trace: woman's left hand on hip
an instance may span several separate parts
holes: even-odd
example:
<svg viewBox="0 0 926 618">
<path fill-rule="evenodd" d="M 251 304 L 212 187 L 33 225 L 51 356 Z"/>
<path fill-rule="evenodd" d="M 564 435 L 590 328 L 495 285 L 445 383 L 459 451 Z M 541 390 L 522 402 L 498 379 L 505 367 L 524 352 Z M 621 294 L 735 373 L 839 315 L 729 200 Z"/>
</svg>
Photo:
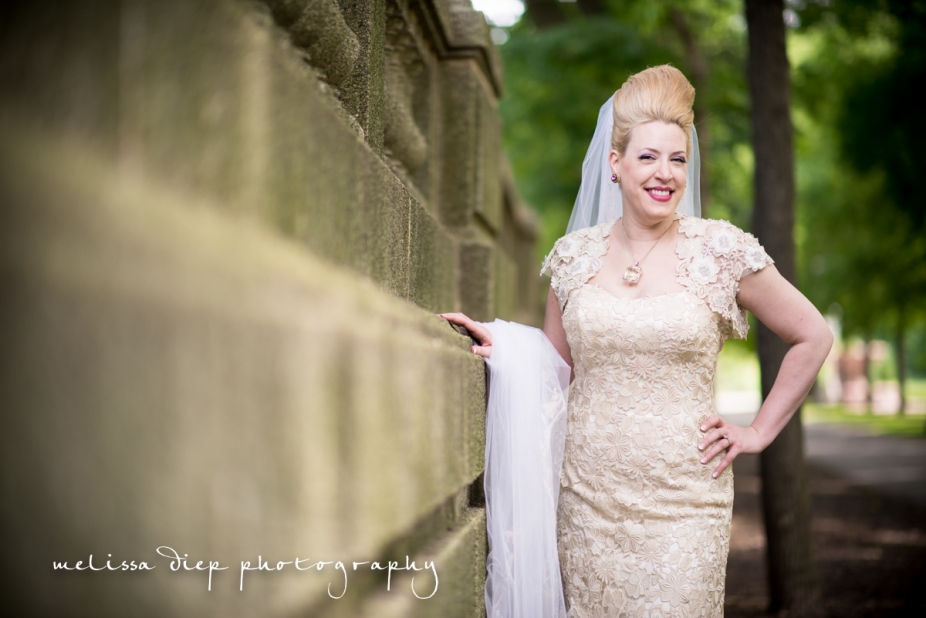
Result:
<svg viewBox="0 0 926 618">
<path fill-rule="evenodd" d="M 700 460 L 702 464 L 711 465 L 715 457 L 722 452 L 726 451 L 720 463 L 712 473 L 713 478 L 718 477 L 740 453 L 754 454 L 761 452 L 762 448 L 760 437 L 757 431 L 751 427 L 743 427 L 730 423 L 716 415 L 709 418 L 700 425 L 701 432 L 705 434 L 697 446 L 702 453 Z"/>
</svg>

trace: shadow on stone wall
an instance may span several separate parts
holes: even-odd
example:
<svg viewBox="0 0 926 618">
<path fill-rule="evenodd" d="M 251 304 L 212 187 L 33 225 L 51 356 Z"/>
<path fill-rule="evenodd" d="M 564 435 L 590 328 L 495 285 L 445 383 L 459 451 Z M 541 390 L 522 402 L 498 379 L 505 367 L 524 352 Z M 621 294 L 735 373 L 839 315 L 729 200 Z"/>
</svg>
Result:
<svg viewBox="0 0 926 618">
<path fill-rule="evenodd" d="M 536 323 L 541 291 L 533 250 L 535 220 L 520 204 L 502 157 L 497 106 L 502 72 L 484 20 L 465 0 L 85 0 L 5 3 L 0 11 L 0 232 L 3 430 L 2 501 L 4 604 L 21 616 L 481 616 L 486 541 L 480 488 L 484 439 L 484 372 L 465 339 L 432 313 L 460 309 L 483 321 L 496 317 Z M 55 570 L 54 562 L 86 566 L 91 554 L 94 566 L 129 564 L 130 571 Z M 170 550 L 207 570 L 171 570 Z M 388 571 L 389 560 L 404 568 L 408 556 L 424 572 Z M 154 570 L 130 569 L 144 560 Z"/>
</svg>

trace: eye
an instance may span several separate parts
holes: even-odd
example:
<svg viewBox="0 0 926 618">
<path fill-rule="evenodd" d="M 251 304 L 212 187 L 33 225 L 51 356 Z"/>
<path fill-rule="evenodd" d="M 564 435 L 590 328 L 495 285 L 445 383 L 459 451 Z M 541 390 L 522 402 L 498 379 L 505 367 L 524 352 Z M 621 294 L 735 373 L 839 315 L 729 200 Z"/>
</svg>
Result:
<svg viewBox="0 0 926 618">
<path fill-rule="evenodd" d="M 655 157 L 651 154 L 645 153 L 647 154 L 644 154 L 640 155 L 639 159 L 642 160 L 655 160 Z"/>
<path fill-rule="evenodd" d="M 687 162 L 685 157 L 679 156 L 672 159 L 672 160 L 676 162 L 681 163 L 683 164 Z"/>
</svg>

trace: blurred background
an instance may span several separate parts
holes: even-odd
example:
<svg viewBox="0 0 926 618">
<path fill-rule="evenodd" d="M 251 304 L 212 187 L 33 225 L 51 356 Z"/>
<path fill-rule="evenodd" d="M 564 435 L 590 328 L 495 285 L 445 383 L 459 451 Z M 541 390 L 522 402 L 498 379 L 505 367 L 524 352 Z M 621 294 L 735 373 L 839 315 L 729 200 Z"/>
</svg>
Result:
<svg viewBox="0 0 926 618">
<path fill-rule="evenodd" d="M 916 615 L 922 611 L 923 549 L 923 510 L 926 503 L 926 214 L 919 184 L 926 160 L 919 106 L 908 88 L 926 78 L 926 3 L 884 0 L 788 0 L 780 4 L 790 83 L 789 109 L 794 135 L 794 282 L 826 317 L 837 340 L 802 411 L 803 435 L 808 511 L 791 515 L 808 523 L 804 540 L 776 541 L 768 482 L 789 459 L 776 454 L 738 459 L 733 541 L 728 578 L 727 615 L 752 616 L 789 608 L 793 615 Z M 764 198 L 756 192 L 749 70 L 761 81 L 763 69 L 746 68 L 750 51 L 748 2 L 691 0 L 667 3 L 627 0 L 473 1 L 487 16 L 504 62 L 506 94 L 500 101 L 505 146 L 521 196 L 536 209 L 542 222 L 537 255 L 543 255 L 564 231 L 578 186 L 581 163 L 596 121 L 597 108 L 629 74 L 666 61 L 682 69 L 696 88 L 695 114 L 702 154 L 702 201 L 704 217 L 725 219 L 768 240 L 755 226 L 754 206 Z M 747 425 L 762 402 L 762 384 L 755 327 L 746 341 L 728 340 L 720 357 L 715 388 L 717 410 L 730 420 Z M 824 600 L 812 611 L 786 592 L 803 584 L 774 574 L 770 590 L 760 583 L 775 566 L 775 544 L 797 547 L 813 543 L 816 554 L 804 564 L 816 566 Z M 909 541 L 892 545 L 883 543 L 886 528 Z M 792 480 L 792 501 L 802 501 Z"/>
<path fill-rule="evenodd" d="M 924 162 L 918 106 L 907 89 L 925 70 L 926 44 L 922 7 L 915 2 L 788 0 L 784 11 L 791 76 L 797 194 L 795 235 L 800 288 L 828 318 L 839 342 L 814 392 L 814 401 L 833 406 L 811 408 L 810 416 L 841 414 L 911 415 L 908 423 L 871 420 L 898 431 L 922 432 L 926 401 L 926 213 L 917 188 Z M 605 101 L 629 74 L 666 61 L 682 69 L 696 87 L 696 124 L 701 142 L 703 215 L 751 229 L 753 161 L 746 76 L 747 28 L 742 1 L 684 1 L 667 3 L 595 0 L 562 1 L 474 0 L 474 6 L 486 14 L 504 61 L 506 94 L 500 101 L 504 142 L 521 195 L 541 216 L 538 255 L 544 255 L 565 229 L 578 186 L 581 166 L 598 112 L 588 101 Z M 721 409 L 732 411 L 758 406 L 758 363 L 753 360 L 754 341 L 726 344 L 718 381 Z"/>
</svg>

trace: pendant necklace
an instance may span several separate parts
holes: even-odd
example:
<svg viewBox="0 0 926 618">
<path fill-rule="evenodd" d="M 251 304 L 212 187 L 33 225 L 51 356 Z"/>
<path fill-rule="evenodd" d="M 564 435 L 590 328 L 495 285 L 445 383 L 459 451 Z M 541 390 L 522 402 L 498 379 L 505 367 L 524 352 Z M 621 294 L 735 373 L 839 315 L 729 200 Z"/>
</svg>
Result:
<svg viewBox="0 0 926 618">
<path fill-rule="evenodd" d="M 636 260 L 633 254 L 632 248 L 623 225 L 623 219 L 621 216 L 620 221 L 622 230 L 633 264 L 627 268 L 623 276 L 623 279 L 627 285 L 633 285 L 637 284 L 642 276 L 642 268 L 639 264 L 647 257 L 666 234 L 673 226 L 670 224 L 667 228 L 640 260 Z"/>
</svg>

